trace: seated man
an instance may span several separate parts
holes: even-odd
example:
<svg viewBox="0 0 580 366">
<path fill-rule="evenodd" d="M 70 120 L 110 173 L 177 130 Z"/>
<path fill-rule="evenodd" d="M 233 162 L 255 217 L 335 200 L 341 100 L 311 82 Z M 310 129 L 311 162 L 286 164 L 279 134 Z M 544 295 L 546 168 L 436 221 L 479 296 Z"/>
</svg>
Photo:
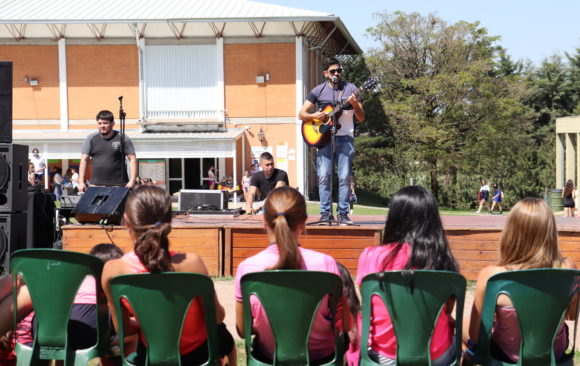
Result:
<svg viewBox="0 0 580 366">
<path fill-rule="evenodd" d="M 289 185 L 287 173 L 283 170 L 274 168 L 274 162 L 273 157 L 269 152 L 265 152 L 260 155 L 260 159 L 259 163 L 262 170 L 252 175 L 250 181 L 250 187 L 246 199 L 246 212 L 249 214 L 254 214 L 259 212 L 262 208 L 263 202 L 271 191 L 276 188 Z"/>
</svg>

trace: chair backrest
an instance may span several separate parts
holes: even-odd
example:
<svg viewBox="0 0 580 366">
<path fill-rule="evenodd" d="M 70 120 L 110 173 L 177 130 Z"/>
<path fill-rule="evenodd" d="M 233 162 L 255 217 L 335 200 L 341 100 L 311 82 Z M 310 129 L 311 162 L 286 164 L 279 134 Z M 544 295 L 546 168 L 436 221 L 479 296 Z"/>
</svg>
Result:
<svg viewBox="0 0 580 366">
<path fill-rule="evenodd" d="M 309 365 L 308 342 L 310 332 L 315 315 L 320 304 L 325 295 L 329 295 L 328 304 L 330 312 L 334 315 L 333 320 L 342 314 L 336 314 L 337 305 L 342 296 L 342 282 L 338 275 L 327 272 L 296 270 L 274 270 L 245 274 L 241 280 L 241 285 L 243 300 L 246 352 L 248 360 L 252 360 L 251 345 L 252 318 L 250 303 L 250 296 L 255 295 L 260 301 L 269 321 L 276 344 L 274 355 L 273 364 L 278 365 Z M 331 362 L 341 364 L 344 351 L 343 341 L 335 327 L 335 359 Z"/>
<path fill-rule="evenodd" d="M 19 358 L 34 359 L 49 359 L 66 360 L 67 364 L 71 362 L 82 362 L 85 358 L 105 354 L 109 348 L 109 328 L 107 303 L 101 285 L 101 274 L 104 263 L 99 259 L 88 254 L 52 249 L 26 249 L 17 251 L 12 254 L 10 264 L 13 288 L 17 285 L 17 279 L 20 275 L 29 291 L 38 325 L 32 349 L 18 343 L 15 350 Z M 67 347 L 67 331 L 68 321 L 74 300 L 80 285 L 87 276 L 93 276 L 96 282 L 97 310 L 97 342 L 95 346 L 88 349 L 74 351 Z M 17 308 L 17 300 L 16 291 L 13 291 L 14 307 Z M 16 328 L 17 316 L 15 311 L 14 325 Z"/>
<path fill-rule="evenodd" d="M 437 319 L 449 297 L 455 297 L 456 321 L 455 328 L 456 364 L 459 360 L 461 349 L 462 323 L 466 284 L 465 278 L 458 273 L 445 271 L 422 270 L 408 271 L 380 272 L 367 275 L 362 281 L 361 287 L 362 305 L 362 321 L 361 344 L 368 344 L 370 323 L 372 296 L 377 295 L 381 298 L 387 309 L 392 322 L 397 342 L 397 365 L 430 365 L 430 343 Z M 376 365 L 368 356 L 368 347 L 361 347 L 361 365 Z"/>
<path fill-rule="evenodd" d="M 566 312 L 567 307 L 573 298 L 579 291 L 580 271 L 567 269 L 534 269 L 530 270 L 509 271 L 497 274 L 489 278 L 486 288 L 476 360 L 484 364 L 492 363 L 490 352 L 490 341 L 496 307 L 497 299 L 500 294 L 504 294 L 510 297 L 517 314 L 521 336 L 520 357 L 517 365 L 556 365 L 553 346 L 555 338 Z"/>
<path fill-rule="evenodd" d="M 148 273 L 123 275 L 115 277 L 111 280 L 111 290 L 118 319 L 121 319 L 123 308 L 120 298 L 125 298 L 135 315 L 147 343 L 147 365 L 180 365 L 180 356 L 179 343 L 184 322 L 191 303 L 198 296 L 203 308 L 207 337 L 209 359 L 206 365 L 214 365 L 219 359 L 217 345 L 217 334 L 215 304 L 215 294 L 212 280 L 205 275 L 194 273 L 168 272 L 155 274 Z M 125 333 L 123 322 L 118 320 L 118 332 L 121 339 Z M 123 348 L 121 354 L 125 354 Z"/>
</svg>

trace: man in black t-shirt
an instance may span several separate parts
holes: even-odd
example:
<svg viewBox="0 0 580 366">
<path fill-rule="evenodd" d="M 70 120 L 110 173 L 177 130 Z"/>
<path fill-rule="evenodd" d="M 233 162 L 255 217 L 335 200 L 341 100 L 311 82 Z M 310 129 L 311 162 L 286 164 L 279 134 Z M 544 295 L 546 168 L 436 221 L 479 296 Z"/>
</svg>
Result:
<svg viewBox="0 0 580 366">
<path fill-rule="evenodd" d="M 124 186 L 130 188 L 135 184 L 138 169 L 134 146 L 129 138 L 125 136 L 122 142 L 120 132 L 113 130 L 114 124 L 114 117 L 111 111 L 103 110 L 98 113 L 96 117 L 98 128 L 98 132 L 89 135 L 85 140 L 82 147 L 82 152 L 80 164 L 78 188 L 79 192 L 84 192 L 86 188 L 85 178 L 87 165 L 90 157 L 92 160 L 91 184 L 97 186 Z M 130 179 L 128 178 L 126 170 L 121 170 L 126 156 L 129 160 L 130 164 Z M 123 153 L 121 148 L 123 144 Z"/>
<path fill-rule="evenodd" d="M 272 154 L 265 152 L 260 155 L 260 165 L 262 171 L 255 173 L 251 176 L 249 192 L 248 192 L 246 200 L 246 212 L 249 214 L 253 214 L 259 212 L 262 208 L 263 202 L 271 191 L 276 188 L 289 185 L 287 173 L 283 170 L 274 168 L 274 160 Z"/>
</svg>

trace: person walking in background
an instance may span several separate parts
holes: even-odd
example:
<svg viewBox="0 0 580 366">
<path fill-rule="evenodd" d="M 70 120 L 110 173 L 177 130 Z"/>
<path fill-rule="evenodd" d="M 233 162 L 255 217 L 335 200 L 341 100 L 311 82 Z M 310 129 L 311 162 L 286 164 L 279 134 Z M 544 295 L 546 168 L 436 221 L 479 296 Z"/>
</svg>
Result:
<svg viewBox="0 0 580 366">
<path fill-rule="evenodd" d="M 502 201 L 504 197 L 504 194 L 500 186 L 496 183 L 494 183 L 493 186 L 494 190 L 492 198 L 492 205 L 489 213 L 493 213 L 495 207 L 497 202 L 498 210 L 499 208 L 499 213 L 502 214 L 503 212 L 502 205 Z"/>
<path fill-rule="evenodd" d="M 63 180 L 62 173 L 62 169 L 59 167 L 54 167 L 54 173 L 52 181 L 54 189 L 53 191 L 55 198 L 56 201 L 59 201 L 61 196 L 63 195 L 63 189 L 62 184 Z"/>
<path fill-rule="evenodd" d="M 564 210 L 564 217 L 575 217 L 575 197 L 576 199 L 575 188 L 573 182 L 570 178 L 566 183 L 562 191 L 563 204 Z"/>
<path fill-rule="evenodd" d="M 31 185 L 36 185 L 35 169 L 34 164 L 35 163 L 29 162 L 28 167 L 28 181 L 30 184 Z"/>
<path fill-rule="evenodd" d="M 492 213 L 489 209 L 488 201 L 489 197 L 489 185 L 488 185 L 486 180 L 484 179 L 483 178 L 481 187 L 480 187 L 478 196 L 479 202 L 479 207 L 477 211 L 475 212 L 478 214 L 480 213 L 483 206 L 484 204 L 488 210 L 489 213 Z"/>
</svg>

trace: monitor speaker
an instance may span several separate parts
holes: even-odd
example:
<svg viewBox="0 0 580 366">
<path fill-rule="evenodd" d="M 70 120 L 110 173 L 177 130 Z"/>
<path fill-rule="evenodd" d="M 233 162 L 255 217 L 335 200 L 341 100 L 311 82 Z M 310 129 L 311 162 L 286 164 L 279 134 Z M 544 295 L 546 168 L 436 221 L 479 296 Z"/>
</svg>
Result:
<svg viewBox="0 0 580 366">
<path fill-rule="evenodd" d="M 27 177 L 28 149 L 28 145 L 6 144 L 0 144 L 0 211 L 5 213 L 12 212 L 27 211 L 28 185 Z"/>
<path fill-rule="evenodd" d="M 122 217 L 124 212 L 124 206 L 129 192 L 129 188 L 123 187 L 89 187 L 83 195 L 75 207 L 72 212 L 78 222 L 83 223 L 121 224 Z"/>
<path fill-rule="evenodd" d="M 196 210 L 223 210 L 228 208 L 227 199 L 227 192 L 220 190 L 180 190 L 179 199 L 179 211 Z"/>
<path fill-rule="evenodd" d="M 12 74 L 12 62 L 0 62 L 0 143 L 12 143 L 12 92 L 13 87 Z"/>
<path fill-rule="evenodd" d="M 13 251 L 26 248 L 27 220 L 27 212 L 20 212 L 18 213 L 0 213 L 0 273 L 5 274 L 9 273 L 9 266 L 10 256 Z"/>
</svg>

